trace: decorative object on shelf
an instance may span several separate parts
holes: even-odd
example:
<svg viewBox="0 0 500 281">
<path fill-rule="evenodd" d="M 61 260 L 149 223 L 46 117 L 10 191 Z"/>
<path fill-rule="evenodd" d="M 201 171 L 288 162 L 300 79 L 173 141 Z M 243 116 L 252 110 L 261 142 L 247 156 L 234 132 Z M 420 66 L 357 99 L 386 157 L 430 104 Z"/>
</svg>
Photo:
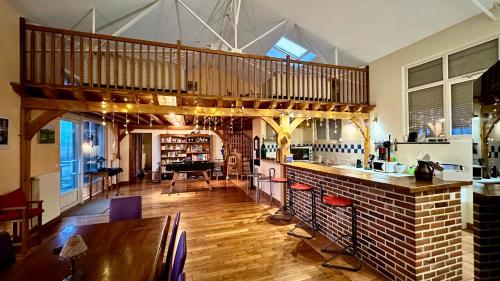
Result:
<svg viewBox="0 0 500 281">
<path fill-rule="evenodd" d="M 266 157 L 267 150 L 265 145 L 264 142 L 264 138 L 262 138 L 262 141 L 260 153 L 260 157 L 261 159 L 265 159 Z"/>
<path fill-rule="evenodd" d="M 87 251 L 88 247 L 80 235 L 76 235 L 69 237 L 58 256 L 63 260 L 70 259 L 71 261 L 71 274 L 63 279 L 63 281 L 76 281 L 81 279 L 83 272 L 78 270 L 76 266 L 76 259 Z"/>
</svg>

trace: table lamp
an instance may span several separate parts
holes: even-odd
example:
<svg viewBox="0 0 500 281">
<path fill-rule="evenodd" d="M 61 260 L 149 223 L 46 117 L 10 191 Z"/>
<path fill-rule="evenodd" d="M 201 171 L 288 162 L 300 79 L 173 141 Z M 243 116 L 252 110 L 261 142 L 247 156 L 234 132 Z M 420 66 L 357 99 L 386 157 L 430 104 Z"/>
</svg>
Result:
<svg viewBox="0 0 500 281">
<path fill-rule="evenodd" d="M 83 272 L 77 270 L 76 265 L 76 258 L 80 255 L 86 252 L 88 248 L 86 244 L 80 235 L 75 235 L 70 237 L 66 242 L 59 255 L 61 259 L 65 260 L 69 258 L 71 261 L 71 274 L 63 279 L 63 281 L 76 281 L 81 279 Z"/>
</svg>

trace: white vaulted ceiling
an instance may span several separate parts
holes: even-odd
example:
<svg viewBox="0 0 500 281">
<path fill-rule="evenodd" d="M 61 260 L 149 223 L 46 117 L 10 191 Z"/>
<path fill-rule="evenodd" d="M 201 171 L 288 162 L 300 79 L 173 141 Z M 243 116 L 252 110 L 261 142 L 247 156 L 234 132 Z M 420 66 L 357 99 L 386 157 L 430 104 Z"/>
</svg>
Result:
<svg viewBox="0 0 500 281">
<path fill-rule="evenodd" d="M 287 23 L 250 47 L 244 52 L 264 55 L 281 36 L 286 36 L 314 52 L 314 48 L 302 34 L 305 33 L 329 63 L 333 62 L 333 48 L 337 47 L 339 51 L 339 64 L 361 66 L 477 14 L 481 11 L 469 0 L 281 0 L 242 0 L 239 25 L 238 44 L 243 46 L 284 19 L 288 19 Z M 38 24 L 62 28 L 70 28 L 93 7 L 97 9 L 96 20 L 97 32 L 111 34 L 124 25 L 137 15 L 130 13 L 155 1 L 153 0 L 10 0 L 27 17 Z M 179 37 L 179 28 L 175 0 L 160 0 L 159 5 L 144 17 L 124 32 L 121 36 L 174 43 Z M 225 40 L 233 44 L 233 29 L 227 16 L 226 8 L 230 0 L 182 0 L 214 29 L 222 33 Z M 214 35 L 183 8 L 179 6 L 180 27 L 183 44 L 208 47 L 210 43 L 220 43 Z M 91 17 L 89 16 L 74 28 L 83 31 L 91 31 Z M 491 8 L 495 0 L 479 0 L 484 6 Z"/>
</svg>

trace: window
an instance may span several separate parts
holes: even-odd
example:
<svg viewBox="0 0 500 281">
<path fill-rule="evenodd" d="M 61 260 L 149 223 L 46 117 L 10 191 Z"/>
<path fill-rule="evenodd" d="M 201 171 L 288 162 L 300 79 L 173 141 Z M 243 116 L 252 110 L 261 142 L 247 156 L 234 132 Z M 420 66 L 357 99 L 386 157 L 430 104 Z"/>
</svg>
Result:
<svg viewBox="0 0 500 281">
<path fill-rule="evenodd" d="M 322 119 L 315 119 L 315 122 L 316 140 L 327 140 L 332 141 L 334 140 L 339 141 L 341 138 L 342 124 L 342 120 L 334 120 L 332 119 L 327 121 Z"/>
<path fill-rule="evenodd" d="M 437 59 L 408 69 L 408 88 L 412 88 L 439 81 L 443 80 L 443 73 L 442 64 L 443 66 L 442 58 Z"/>
<path fill-rule="evenodd" d="M 326 131 L 327 133 L 327 127 L 326 122 L 322 119 L 316 119 L 315 122 L 316 140 L 327 140 L 327 136 Z"/>
<path fill-rule="evenodd" d="M 329 130 L 329 140 L 335 140 L 339 141 L 341 138 L 342 124 L 342 120 L 329 120 L 328 124 Z"/>
<path fill-rule="evenodd" d="M 452 135 L 471 135 L 472 133 L 473 102 L 472 81 L 462 82 L 451 85 L 451 103 L 452 125 Z"/>
<path fill-rule="evenodd" d="M 60 193 L 65 193 L 69 191 L 73 190 L 78 187 L 78 128 L 76 123 L 71 121 L 64 120 L 60 120 L 60 189 Z"/>
<path fill-rule="evenodd" d="M 439 86 L 431 87 L 426 89 L 414 91 L 408 93 L 409 126 L 409 132 L 416 132 L 427 137 L 441 137 L 444 133 L 444 117 L 443 94 L 443 86 Z"/>
<path fill-rule="evenodd" d="M 291 58 L 296 60 L 309 61 L 313 60 L 316 56 L 316 55 L 303 47 L 284 37 L 281 37 L 275 44 L 266 54 L 271 57 L 281 58 L 285 59 L 288 54 Z"/>
<path fill-rule="evenodd" d="M 446 53 L 439 57 L 425 63 L 407 68 L 406 76 L 407 80 L 406 94 L 407 108 L 408 132 L 418 132 L 421 137 L 442 137 L 462 135 L 472 135 L 473 100 L 472 81 L 497 61 L 499 49 L 498 38 L 480 43 L 468 48 L 458 51 Z"/>
<path fill-rule="evenodd" d="M 482 70 L 486 70 L 494 64 L 498 59 L 498 41 L 499 40 L 495 39 L 461 51 L 455 53 L 450 55 L 448 59 L 448 67 L 449 77 L 451 78 L 459 76 L 466 74 L 473 73 Z"/>
<path fill-rule="evenodd" d="M 84 121 L 83 123 L 82 138 L 82 150 L 84 173 L 90 171 L 96 170 L 102 165 L 105 154 L 105 133 L 104 126 L 90 121 Z M 88 183 L 88 177 L 84 177 L 84 183 Z"/>
</svg>

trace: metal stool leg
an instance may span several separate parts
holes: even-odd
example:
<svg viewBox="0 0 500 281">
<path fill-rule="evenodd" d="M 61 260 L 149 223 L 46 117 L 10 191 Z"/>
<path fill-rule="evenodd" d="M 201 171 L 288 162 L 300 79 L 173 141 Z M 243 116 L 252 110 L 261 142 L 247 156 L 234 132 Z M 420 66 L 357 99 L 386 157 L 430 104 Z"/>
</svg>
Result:
<svg viewBox="0 0 500 281">
<path fill-rule="evenodd" d="M 270 197 L 270 206 L 272 207 L 273 200 L 272 191 L 272 181 L 270 178 L 269 182 L 269 186 L 270 192 L 269 191 Z"/>
<path fill-rule="evenodd" d="M 288 181 L 286 184 L 286 188 L 288 191 L 288 200 L 285 204 L 284 207 L 276 211 L 270 218 L 275 219 L 285 221 L 291 221 L 293 217 L 294 213 L 293 208 L 293 194 Z M 280 215 L 285 217 L 277 217 L 280 216 Z"/>
<path fill-rule="evenodd" d="M 319 231 L 319 225 L 317 224 L 316 215 L 316 192 L 313 190 L 310 191 L 311 195 L 311 216 L 309 219 L 305 219 L 298 222 L 294 227 L 294 228 L 288 231 L 287 234 L 298 238 L 307 239 L 311 239 L 315 237 L 317 231 Z M 312 235 L 308 236 L 301 235 L 294 232 L 296 228 L 301 228 L 306 230 L 310 230 L 314 233 Z M 311 226 L 311 227 L 306 226 L 306 222 L 310 222 Z"/>
<path fill-rule="evenodd" d="M 335 268 L 347 270 L 352 271 L 358 271 L 362 268 L 362 263 L 357 253 L 358 249 L 357 240 L 357 215 L 355 206 L 351 206 L 351 213 L 352 230 L 351 234 L 346 234 L 342 235 L 337 238 L 330 244 L 324 248 L 321 249 L 322 252 L 332 252 L 335 254 L 321 264 L 325 267 Z M 353 256 L 356 260 L 356 266 L 345 266 L 335 265 L 330 262 L 340 255 Z M 350 236 L 351 242 L 347 242 L 346 246 L 339 251 L 335 251 L 329 249 L 332 245 L 345 238 L 348 239 Z"/>
</svg>

